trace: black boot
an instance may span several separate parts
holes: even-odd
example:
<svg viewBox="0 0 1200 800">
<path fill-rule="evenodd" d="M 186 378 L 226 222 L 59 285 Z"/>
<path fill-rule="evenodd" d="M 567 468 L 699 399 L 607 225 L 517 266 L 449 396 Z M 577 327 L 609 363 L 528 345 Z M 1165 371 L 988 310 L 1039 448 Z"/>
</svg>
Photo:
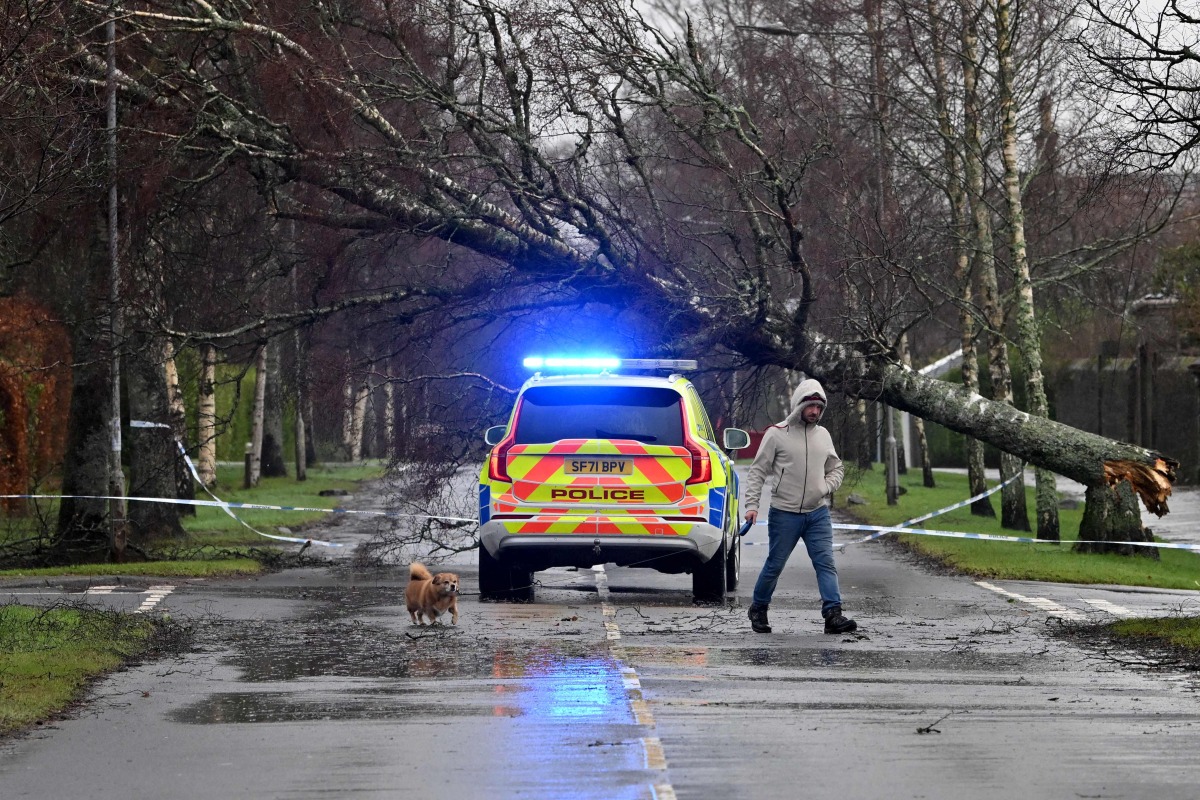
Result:
<svg viewBox="0 0 1200 800">
<path fill-rule="evenodd" d="M 857 623 L 853 620 L 848 618 L 843 615 L 841 607 L 833 607 L 823 614 L 825 622 L 823 631 L 827 634 L 840 634 L 852 632 L 857 629 Z"/>
<path fill-rule="evenodd" d="M 768 622 L 768 616 L 767 614 L 769 606 L 763 606 L 751 605 L 748 610 L 748 616 L 751 622 L 752 630 L 758 633 L 770 633 L 772 630 Z"/>
</svg>

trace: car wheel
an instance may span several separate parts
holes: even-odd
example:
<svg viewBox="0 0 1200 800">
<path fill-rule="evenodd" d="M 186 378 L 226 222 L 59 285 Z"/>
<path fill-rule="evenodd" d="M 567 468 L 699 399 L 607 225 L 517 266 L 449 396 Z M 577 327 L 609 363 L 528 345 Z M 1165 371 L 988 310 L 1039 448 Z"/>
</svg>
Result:
<svg viewBox="0 0 1200 800">
<path fill-rule="evenodd" d="M 481 543 L 479 547 L 479 574 L 478 579 L 481 599 L 486 600 L 515 602 L 532 602 L 534 598 L 533 572 L 509 565 L 493 557 Z"/>
<path fill-rule="evenodd" d="M 715 555 L 708 561 L 698 566 L 692 573 L 694 600 L 724 602 L 726 588 L 727 543 L 724 538 Z"/>
<path fill-rule="evenodd" d="M 741 537 L 734 534 L 733 541 L 726 559 L 726 590 L 731 592 L 737 589 L 740 581 L 741 553 Z"/>
</svg>

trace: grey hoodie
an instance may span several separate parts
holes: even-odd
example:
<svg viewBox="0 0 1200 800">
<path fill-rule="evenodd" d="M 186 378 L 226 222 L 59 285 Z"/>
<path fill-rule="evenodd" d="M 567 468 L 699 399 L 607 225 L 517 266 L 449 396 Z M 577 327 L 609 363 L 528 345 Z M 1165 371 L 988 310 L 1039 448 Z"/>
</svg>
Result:
<svg viewBox="0 0 1200 800">
<path fill-rule="evenodd" d="M 802 410 L 818 401 L 803 402 L 803 398 L 816 394 L 823 412 L 827 397 L 818 380 L 807 379 L 801 382 L 791 398 L 792 410 L 783 422 L 768 429 L 747 474 L 743 511 L 758 511 L 764 482 L 769 474 L 774 477 L 771 507 L 787 511 L 808 513 L 828 504 L 829 498 L 842 483 L 845 467 L 836 452 L 828 431 L 817 423 L 805 424 L 801 417 Z"/>
</svg>

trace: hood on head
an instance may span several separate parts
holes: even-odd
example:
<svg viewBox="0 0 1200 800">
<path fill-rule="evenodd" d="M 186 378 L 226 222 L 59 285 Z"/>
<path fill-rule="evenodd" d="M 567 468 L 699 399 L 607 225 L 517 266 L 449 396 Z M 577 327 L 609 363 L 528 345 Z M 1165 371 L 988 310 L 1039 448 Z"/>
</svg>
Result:
<svg viewBox="0 0 1200 800">
<path fill-rule="evenodd" d="M 802 381 L 792 395 L 790 400 L 791 410 L 787 419 L 789 423 L 800 418 L 801 412 L 806 408 L 813 405 L 818 405 L 823 413 L 827 403 L 827 397 L 820 383 L 814 379 L 807 379 Z"/>
</svg>

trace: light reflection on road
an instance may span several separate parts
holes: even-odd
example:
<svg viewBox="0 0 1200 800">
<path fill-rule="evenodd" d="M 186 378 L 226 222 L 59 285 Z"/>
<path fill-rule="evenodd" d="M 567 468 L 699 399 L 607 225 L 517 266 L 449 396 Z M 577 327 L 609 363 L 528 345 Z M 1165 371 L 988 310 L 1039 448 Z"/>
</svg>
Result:
<svg viewBox="0 0 1200 800">
<path fill-rule="evenodd" d="M 496 652 L 493 677 L 502 680 L 495 685 L 495 693 L 505 699 L 495 707 L 494 715 L 510 715 L 514 705 L 525 716 L 538 720 L 582 720 L 627 723 L 633 719 L 620 684 L 620 674 L 611 658 L 596 656 L 566 657 L 547 650 L 519 659 L 504 651 Z"/>
</svg>

